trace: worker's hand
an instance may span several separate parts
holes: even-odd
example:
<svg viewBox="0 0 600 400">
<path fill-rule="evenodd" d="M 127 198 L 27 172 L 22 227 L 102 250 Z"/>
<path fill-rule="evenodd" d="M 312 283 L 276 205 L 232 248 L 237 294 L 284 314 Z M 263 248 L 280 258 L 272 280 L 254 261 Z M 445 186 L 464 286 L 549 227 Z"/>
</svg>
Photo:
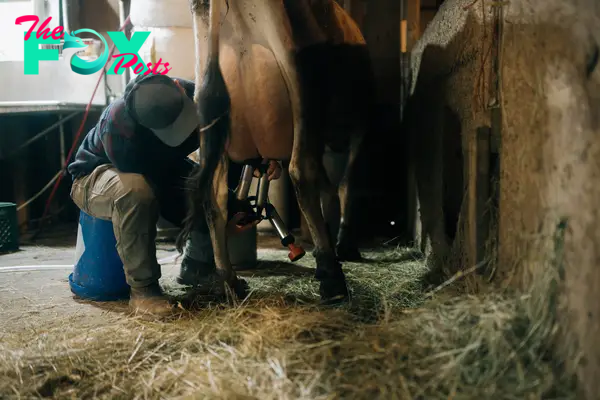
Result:
<svg viewBox="0 0 600 400">
<path fill-rule="evenodd" d="M 279 162 L 278 162 L 274 160 L 270 160 L 268 170 L 267 168 L 267 172 L 268 180 L 271 181 L 280 178 L 282 170 L 280 165 Z M 260 177 L 258 170 L 254 169 L 254 176 L 258 178 L 259 177 Z"/>
<path fill-rule="evenodd" d="M 281 166 L 279 162 L 271 159 L 269 167 L 267 171 L 268 179 L 270 181 L 275 180 L 280 178 L 282 171 Z"/>
</svg>

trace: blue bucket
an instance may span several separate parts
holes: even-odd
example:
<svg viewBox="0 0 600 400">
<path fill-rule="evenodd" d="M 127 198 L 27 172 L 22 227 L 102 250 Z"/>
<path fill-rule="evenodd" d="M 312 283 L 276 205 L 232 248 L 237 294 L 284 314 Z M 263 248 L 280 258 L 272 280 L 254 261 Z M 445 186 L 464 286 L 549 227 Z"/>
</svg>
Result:
<svg viewBox="0 0 600 400">
<path fill-rule="evenodd" d="M 79 221 L 74 270 L 69 277 L 70 288 L 74 294 L 83 299 L 98 301 L 112 301 L 124 299 L 129 297 L 130 288 L 126 281 L 122 262 L 116 248 L 116 240 L 113 229 L 112 221 L 102 220 L 91 216 L 81 211 Z"/>
</svg>

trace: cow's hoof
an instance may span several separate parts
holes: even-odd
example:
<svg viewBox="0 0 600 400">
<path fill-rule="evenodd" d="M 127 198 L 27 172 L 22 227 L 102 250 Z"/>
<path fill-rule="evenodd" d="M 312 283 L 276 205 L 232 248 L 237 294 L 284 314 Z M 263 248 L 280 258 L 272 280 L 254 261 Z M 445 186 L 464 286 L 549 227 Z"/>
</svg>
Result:
<svg viewBox="0 0 600 400">
<path fill-rule="evenodd" d="M 193 276 L 189 274 L 184 277 L 180 275 L 177 279 L 177 282 L 181 284 L 190 287 L 186 290 L 197 296 L 209 296 L 220 297 L 224 295 L 224 282 L 220 275 L 216 271 L 214 272 L 200 277 L 195 275 Z"/>
<path fill-rule="evenodd" d="M 216 267 L 214 263 L 207 263 L 195 260 L 185 256 L 181 263 L 180 272 L 176 280 L 179 284 L 187 286 L 202 287 L 211 287 L 219 280 L 219 276 L 216 271 Z"/>
<path fill-rule="evenodd" d="M 249 292 L 249 286 L 246 280 L 243 279 L 238 277 L 230 286 L 233 291 L 238 299 L 243 300 L 248 296 Z"/>
<path fill-rule="evenodd" d="M 336 248 L 336 253 L 338 261 L 345 261 L 354 262 L 359 261 L 363 258 L 357 246 L 350 246 L 338 245 Z"/>
<path fill-rule="evenodd" d="M 335 305 L 347 302 L 349 301 L 349 294 L 345 279 L 343 277 L 334 278 L 324 279 L 320 281 L 320 289 L 321 305 Z"/>
</svg>

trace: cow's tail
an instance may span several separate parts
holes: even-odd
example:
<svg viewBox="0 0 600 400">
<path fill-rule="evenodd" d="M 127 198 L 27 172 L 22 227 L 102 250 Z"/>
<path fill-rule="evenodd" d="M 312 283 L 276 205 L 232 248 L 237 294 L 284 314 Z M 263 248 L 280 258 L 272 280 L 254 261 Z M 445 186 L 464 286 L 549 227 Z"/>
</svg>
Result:
<svg viewBox="0 0 600 400">
<path fill-rule="evenodd" d="M 199 165 L 191 175 L 188 182 L 188 212 L 183 224 L 182 230 L 177 239 L 177 249 L 182 253 L 185 242 L 196 225 L 203 216 L 210 218 L 213 211 L 212 199 L 213 177 L 220 161 L 225 155 L 225 147 L 230 131 L 230 98 L 219 64 L 219 37 L 221 1 L 210 1 L 209 12 L 210 16 L 208 52 L 204 74 L 196 86 L 195 100 L 200 120 L 200 132 Z"/>
</svg>

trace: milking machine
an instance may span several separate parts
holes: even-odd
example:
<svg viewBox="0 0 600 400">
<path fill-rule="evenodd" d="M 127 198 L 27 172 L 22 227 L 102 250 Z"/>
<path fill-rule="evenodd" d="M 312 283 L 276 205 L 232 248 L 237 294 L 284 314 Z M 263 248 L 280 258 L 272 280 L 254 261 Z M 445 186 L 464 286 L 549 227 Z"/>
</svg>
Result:
<svg viewBox="0 0 600 400">
<path fill-rule="evenodd" d="M 241 203 L 247 203 L 250 207 L 243 207 L 250 211 L 238 213 L 231 221 L 229 225 L 229 230 L 233 233 L 238 233 L 250 228 L 265 219 L 269 220 L 277 233 L 283 247 L 289 248 L 288 258 L 293 262 L 297 261 L 305 255 L 305 251 L 302 247 L 295 244 L 295 238 L 289 231 L 275 208 L 268 200 L 269 183 L 267 172 L 269 165 L 269 160 L 263 159 L 261 163 L 255 166 L 248 164 L 244 165 L 239 184 L 235 191 L 236 200 Z M 255 196 L 249 196 L 251 185 L 255 170 L 258 170 L 260 176 Z"/>
</svg>

